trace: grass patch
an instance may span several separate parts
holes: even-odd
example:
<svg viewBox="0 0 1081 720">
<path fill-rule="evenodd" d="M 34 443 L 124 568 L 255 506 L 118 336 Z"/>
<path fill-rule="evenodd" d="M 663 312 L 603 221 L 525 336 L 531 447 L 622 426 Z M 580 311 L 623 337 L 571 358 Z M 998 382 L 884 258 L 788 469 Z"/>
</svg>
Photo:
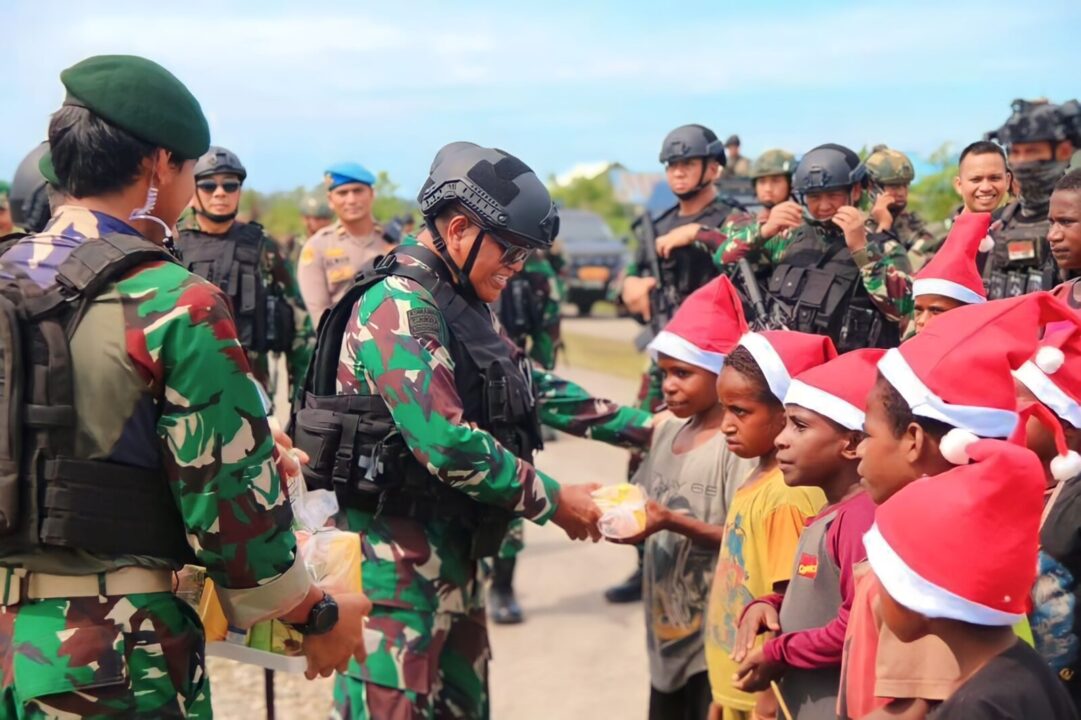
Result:
<svg viewBox="0 0 1081 720">
<path fill-rule="evenodd" d="M 638 381 L 646 367 L 646 360 L 644 355 L 635 351 L 632 343 L 578 333 L 563 331 L 562 336 L 565 348 L 565 360 L 568 365 Z"/>
</svg>

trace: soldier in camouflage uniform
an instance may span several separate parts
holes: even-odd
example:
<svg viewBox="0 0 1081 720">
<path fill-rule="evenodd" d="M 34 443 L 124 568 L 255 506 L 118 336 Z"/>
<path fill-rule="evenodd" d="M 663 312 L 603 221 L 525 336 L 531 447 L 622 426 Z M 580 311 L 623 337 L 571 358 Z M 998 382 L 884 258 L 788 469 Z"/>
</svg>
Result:
<svg viewBox="0 0 1081 720">
<path fill-rule="evenodd" d="M 9 196 L 12 220 L 16 226 L 29 233 L 41 232 L 51 215 L 51 207 L 62 205 L 62 199 L 54 184 L 55 179 L 48 153 L 48 142 L 42 142 L 27 154 L 17 168 L 10 187 Z"/>
<path fill-rule="evenodd" d="M 913 272 L 922 267 L 933 254 L 939 243 L 935 237 L 928 229 L 925 222 L 913 211 L 907 208 L 909 187 L 914 178 L 914 168 L 909 158 L 901 152 L 877 145 L 865 163 L 870 184 L 873 203 L 870 213 L 871 220 L 875 223 L 875 232 L 889 235 L 902 244 L 907 251 Z"/>
<path fill-rule="evenodd" d="M 312 195 L 306 195 L 300 203 L 300 209 L 305 228 L 305 241 L 324 228 L 330 225 L 334 218 L 333 212 L 325 199 Z"/>
<path fill-rule="evenodd" d="M 15 227 L 11 216 L 10 189 L 10 185 L 5 181 L 0 180 L 0 237 L 8 234 L 14 231 Z"/>
<path fill-rule="evenodd" d="M 773 268 L 766 288 L 770 307 L 783 309 L 784 320 L 790 329 L 829 335 L 845 351 L 862 346 L 890 346 L 899 342 L 900 324 L 912 312 L 911 271 L 905 249 L 893 239 L 868 230 L 868 217 L 857 207 L 862 200 L 865 171 L 856 154 L 840 145 L 827 144 L 811 150 L 801 159 L 793 179 L 794 189 L 802 207 L 802 222 L 793 225 L 794 219 L 776 206 L 765 223 L 746 226 L 737 233 L 726 234 L 720 249 L 721 263 L 727 267 L 745 257 L 758 265 Z"/>
<path fill-rule="evenodd" d="M 59 278 L 93 280 L 93 265 L 72 264 L 106 248 L 126 248 L 134 260 L 90 301 L 69 342 L 72 441 L 30 423 L 13 429 L 35 438 L 44 433 L 71 449 L 72 456 L 46 451 L 47 463 L 27 463 L 19 469 L 20 492 L 40 491 L 37 517 L 21 518 L 26 528 L 0 537 L 0 718 L 111 717 L 122 718 L 211 717 L 210 687 L 204 665 L 204 633 L 195 611 L 173 593 L 173 573 L 187 559 L 204 565 L 216 584 L 230 623 L 243 627 L 274 615 L 294 622 L 313 621 L 329 633 L 304 638 L 310 674 L 331 672 L 361 648 L 362 624 L 352 619 L 369 607 L 362 595 L 339 595 L 342 621 L 332 621 L 333 599 L 314 586 L 295 550 L 291 512 L 274 460 L 275 442 L 223 293 L 170 259 L 161 248 L 192 192 L 194 160 L 209 147 L 209 130 L 197 101 L 177 79 L 153 62 L 130 56 L 96 56 L 62 72 L 68 100 L 52 118 L 49 135 L 57 177 L 70 197 L 42 233 L 22 239 L 3 256 L 0 271 L 8 280 L 19 273 L 26 283 L 51 292 Z M 34 395 L 65 392 L 57 384 L 42 388 L 30 378 L 26 390 Z M 67 497 L 79 511 L 66 519 L 56 502 Z M 172 549 L 162 553 L 143 542 L 164 540 Z"/>
<path fill-rule="evenodd" d="M 231 300 L 241 339 L 255 377 L 267 390 L 269 397 L 275 397 L 274 388 L 270 387 L 272 352 L 285 354 L 290 391 L 289 397 L 294 397 L 308 364 L 314 339 L 297 286 L 275 240 L 267 236 L 259 224 L 236 221 L 242 186 L 248 175 L 238 156 L 225 148 L 213 146 L 197 161 L 195 169 L 196 191 L 192 201 L 195 226 L 181 231 L 177 240 L 182 259 L 189 270 L 209 280 L 223 290 Z"/>
<path fill-rule="evenodd" d="M 538 439 L 537 402 L 541 421 L 580 435 L 635 446 L 648 444 L 650 415 L 590 398 L 575 386 L 534 368 L 501 330 L 489 307 L 532 251 L 545 249 L 558 229 L 558 215 L 542 182 L 518 158 L 470 143 L 454 143 L 439 151 L 419 198 L 427 228 L 362 277 L 324 321 L 313 364 L 314 382 L 296 419 L 298 447 L 323 447 L 320 432 L 350 446 L 350 461 L 307 466 L 309 482 L 333 482 L 339 489 L 346 524 L 363 538 L 363 586 L 375 605 L 369 627 L 383 635 L 379 649 L 336 680 L 335 718 L 488 718 L 487 666 L 489 650 L 477 559 L 495 554 L 510 516 L 558 524 L 574 539 L 597 537 L 598 510 L 588 494 L 596 485 L 562 486 L 536 469 L 530 460 Z M 325 430 L 328 411 L 337 413 L 341 430 Z M 355 471 L 359 461 L 370 471 Z"/>
<path fill-rule="evenodd" d="M 1062 278 L 1047 248 L 1048 210 L 1051 192 L 1055 184 L 1063 175 L 1074 149 L 1071 127 L 1061 108 L 1044 100 L 1036 101 L 1014 100 L 1013 113 L 1002 127 L 988 134 L 987 139 L 995 139 L 1007 147 L 1010 167 L 1020 188 L 1020 198 L 1003 209 L 992 229 L 991 236 L 995 241 L 995 248 L 982 268 L 990 299 L 1015 296 L 1039 290 L 1051 290 Z"/>
</svg>

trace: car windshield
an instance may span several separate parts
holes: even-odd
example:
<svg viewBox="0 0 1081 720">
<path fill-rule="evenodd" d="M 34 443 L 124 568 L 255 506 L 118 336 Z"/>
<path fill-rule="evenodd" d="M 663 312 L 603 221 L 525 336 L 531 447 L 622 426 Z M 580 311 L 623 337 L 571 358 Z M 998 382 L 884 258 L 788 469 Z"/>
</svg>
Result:
<svg viewBox="0 0 1081 720">
<path fill-rule="evenodd" d="M 592 213 L 576 212 L 566 212 L 561 214 L 560 221 L 560 238 L 565 242 L 605 240 L 613 240 L 614 237 L 610 229 L 601 217 Z"/>
</svg>

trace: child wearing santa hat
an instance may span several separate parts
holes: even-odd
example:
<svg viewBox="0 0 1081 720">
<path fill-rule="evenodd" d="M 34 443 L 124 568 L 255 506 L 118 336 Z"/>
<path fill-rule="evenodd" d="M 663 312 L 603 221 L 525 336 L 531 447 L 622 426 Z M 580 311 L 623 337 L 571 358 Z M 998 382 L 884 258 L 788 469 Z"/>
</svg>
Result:
<svg viewBox="0 0 1081 720">
<path fill-rule="evenodd" d="M 1047 236 L 1049 248 L 1057 266 L 1061 277 L 1071 278 L 1054 289 L 1053 293 L 1076 312 L 1081 312 L 1081 277 L 1077 277 L 1081 270 L 1081 168 L 1076 168 L 1065 174 L 1057 183 L 1051 196 L 1048 217 L 1050 224 Z"/>
<path fill-rule="evenodd" d="M 781 693 L 796 720 L 836 719 L 837 692 L 845 630 L 854 593 L 853 566 L 866 559 L 862 538 L 872 524 L 875 506 L 859 483 L 857 448 L 862 439 L 867 396 L 876 379 L 876 364 L 885 350 L 868 349 L 850 352 L 801 374 L 791 383 L 785 399 L 787 424 L 776 440 L 777 460 L 788 487 L 817 487 L 824 492 L 828 504 L 806 527 L 797 546 L 791 580 L 785 592 L 760 598 L 746 609 L 740 625 L 734 658 L 739 663 L 740 688 L 752 691 L 768 690 L 770 682 L 781 675 Z M 769 630 L 781 630 L 781 635 L 752 650 L 756 635 Z"/>
<path fill-rule="evenodd" d="M 980 304 L 987 301 L 987 296 L 977 264 L 977 253 L 990 251 L 994 244 L 988 233 L 992 218 L 990 213 L 973 213 L 965 212 L 958 216 L 942 246 L 932 258 L 915 276 L 912 290 L 914 302 L 914 311 L 911 326 L 912 334 L 919 333 L 934 317 L 967 304 Z"/>
<path fill-rule="evenodd" d="M 771 694 L 761 692 L 757 697 L 734 687 L 733 676 L 739 665 L 732 659 L 740 615 L 752 599 L 774 592 L 782 592 L 790 578 L 795 549 L 806 522 L 826 503 L 820 488 L 787 487 L 777 460 L 776 438 L 785 426 L 784 398 L 795 376 L 837 356 L 831 340 L 827 337 L 795 332 L 768 331 L 746 334 L 727 359 L 717 381 L 718 397 L 723 407 L 722 428 L 729 450 L 739 456 L 757 461 L 753 471 L 735 493 L 724 521 L 722 546 L 710 592 L 706 631 L 706 655 L 716 717 L 722 707 L 726 719 L 744 717 L 754 709 L 767 716 L 775 709 Z"/>
<path fill-rule="evenodd" d="M 860 446 L 860 475 L 872 499 L 879 505 L 920 477 L 941 474 L 966 459 L 957 449 L 968 438 L 1010 436 L 1018 422 L 1016 390 L 1011 373 L 1035 353 L 1040 328 L 1057 321 L 1076 322 L 1072 312 L 1045 292 L 1021 297 L 960 307 L 941 317 L 901 347 L 888 351 L 878 363 L 879 376 L 869 397 L 865 428 L 867 436 Z M 907 645 L 890 632 L 875 608 L 878 589 L 873 573 L 857 569 L 856 594 L 846 633 L 839 702 L 842 717 L 860 718 L 887 706 L 890 713 L 908 712 L 917 717 L 947 697 L 957 682 L 959 670 L 947 647 L 933 635 Z M 1027 637 L 1027 623 L 1017 629 Z"/>
<path fill-rule="evenodd" d="M 1081 450 L 1081 329 L 1068 326 L 1048 328 L 1035 355 L 1014 373 L 1018 381 L 1018 401 L 1036 403 L 1034 407 L 1047 415 L 1042 418 L 1033 417 L 1027 424 L 1027 445 L 1043 462 L 1049 497 L 1046 501 L 1040 535 L 1040 560 L 1037 581 L 1032 593 L 1033 605 L 1029 616 L 1037 650 L 1058 675 L 1077 707 L 1081 707 L 1081 616 L 1078 605 L 1081 574 L 1081 460 L 1077 453 Z"/>
<path fill-rule="evenodd" d="M 720 546 L 725 513 L 738 483 L 752 467 L 728 450 L 721 429 L 723 410 L 717 402 L 716 380 L 725 360 L 747 328 L 738 296 L 727 276 L 720 276 L 690 295 L 648 349 L 663 374 L 662 389 L 668 409 L 677 418 L 655 427 L 650 451 L 633 479 L 647 497 L 645 528 L 639 535 L 614 542 L 644 545 L 643 588 L 651 685 L 649 718 L 705 718 L 711 701 L 704 649 L 703 623 L 710 582 Z"/>
<path fill-rule="evenodd" d="M 875 524 L 865 537 L 868 560 L 882 588 L 882 611 L 886 625 L 902 641 L 913 642 L 931 635 L 943 642 L 958 665 L 958 680 L 934 713 L 935 720 L 1073 720 L 1078 716 L 1068 695 L 1039 655 L 1016 637 L 1011 627 L 1023 618 L 1035 574 L 1044 477 L 1036 454 L 1021 445 L 998 440 L 977 440 L 957 449 L 972 463 L 956 466 L 939 475 L 919 479 L 898 492 L 876 511 Z"/>
</svg>

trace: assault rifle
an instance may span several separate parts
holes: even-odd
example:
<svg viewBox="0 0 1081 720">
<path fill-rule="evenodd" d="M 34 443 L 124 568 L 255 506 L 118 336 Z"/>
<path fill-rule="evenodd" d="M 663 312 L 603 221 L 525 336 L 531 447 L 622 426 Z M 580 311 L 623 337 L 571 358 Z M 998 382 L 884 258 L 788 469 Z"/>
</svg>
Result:
<svg viewBox="0 0 1081 720">
<path fill-rule="evenodd" d="M 643 351 L 662 330 L 669 321 L 679 305 L 678 290 L 672 282 L 666 282 L 662 274 L 660 261 L 656 247 L 656 230 L 652 219 L 647 212 L 636 221 L 633 227 L 649 264 L 649 269 L 657 284 L 650 292 L 650 316 L 649 323 L 635 339 L 635 346 L 638 351 Z"/>
<path fill-rule="evenodd" d="M 775 312 L 771 313 L 763 295 L 753 270 L 748 259 L 744 257 L 739 259 L 737 266 L 744 293 L 750 301 L 755 316 L 750 324 L 752 331 L 773 330 L 788 330 L 787 323 L 783 312 L 776 302 L 774 304 Z"/>
</svg>

